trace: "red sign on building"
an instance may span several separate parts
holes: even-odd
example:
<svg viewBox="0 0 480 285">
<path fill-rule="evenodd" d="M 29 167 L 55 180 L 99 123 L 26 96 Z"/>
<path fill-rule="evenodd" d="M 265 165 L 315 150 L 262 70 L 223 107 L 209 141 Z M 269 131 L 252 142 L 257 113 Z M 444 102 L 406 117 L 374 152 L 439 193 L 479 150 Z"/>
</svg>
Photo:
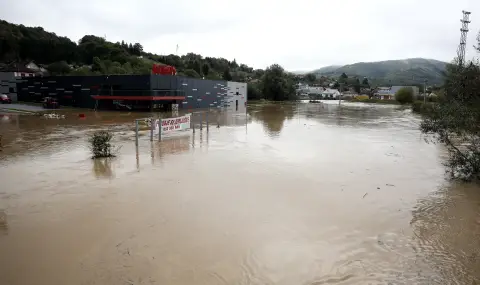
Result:
<svg viewBox="0 0 480 285">
<path fill-rule="evenodd" d="M 152 74 L 165 75 L 176 75 L 176 71 L 175 67 L 167 65 L 163 65 L 153 64 L 152 69 Z"/>
</svg>

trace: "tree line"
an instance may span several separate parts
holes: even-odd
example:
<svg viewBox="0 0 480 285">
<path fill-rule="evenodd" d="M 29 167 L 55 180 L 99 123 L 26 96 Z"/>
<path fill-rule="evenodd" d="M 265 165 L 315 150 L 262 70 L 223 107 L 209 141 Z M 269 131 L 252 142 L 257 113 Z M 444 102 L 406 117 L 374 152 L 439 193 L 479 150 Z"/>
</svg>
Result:
<svg viewBox="0 0 480 285">
<path fill-rule="evenodd" d="M 480 181 L 480 69 L 479 59 L 465 62 L 456 58 L 452 63 L 448 65 L 445 73 L 444 92 L 441 100 L 436 103 L 429 103 L 423 108 L 424 112 L 421 127 L 422 132 L 429 135 L 428 138 L 432 141 L 445 145 L 450 157 L 445 162 L 446 170 L 452 177 L 467 180 L 471 180 Z M 477 38 L 478 44 L 476 48 L 480 54 L 480 32 Z"/>
<path fill-rule="evenodd" d="M 62 37 L 47 31 L 40 27 L 27 27 L 23 25 L 16 25 L 0 20 L 0 63 L 6 63 L 30 61 L 44 65 L 51 75 L 91 75 L 114 74 L 151 74 L 152 64 L 164 64 L 174 66 L 177 70 L 177 75 L 215 80 L 225 80 L 249 83 L 249 99 L 287 100 L 294 99 L 295 91 L 295 79 L 293 75 L 287 72 L 280 66 L 275 64 L 265 69 L 255 69 L 245 64 L 238 64 L 234 58 L 231 62 L 224 58 L 206 57 L 193 53 L 180 56 L 172 54 L 166 55 L 160 55 L 144 51 L 141 43 L 128 43 L 124 41 L 114 43 L 93 35 L 85 35 L 76 43 L 66 37 Z"/>
</svg>

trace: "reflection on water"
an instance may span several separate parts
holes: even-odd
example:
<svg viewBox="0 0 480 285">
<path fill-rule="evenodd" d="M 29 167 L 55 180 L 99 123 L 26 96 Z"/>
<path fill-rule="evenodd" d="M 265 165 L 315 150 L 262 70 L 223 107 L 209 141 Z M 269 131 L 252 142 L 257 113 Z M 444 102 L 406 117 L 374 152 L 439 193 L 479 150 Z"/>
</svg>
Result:
<svg viewBox="0 0 480 285">
<path fill-rule="evenodd" d="M 112 162 L 113 158 L 95 158 L 97 159 L 92 159 L 93 165 L 93 171 L 96 177 L 99 178 L 106 178 L 110 179 L 115 176 L 112 167 Z"/>
<path fill-rule="evenodd" d="M 263 125 L 267 134 L 272 137 L 278 136 L 282 130 L 284 123 L 285 119 L 291 119 L 293 116 L 295 106 L 291 104 L 268 104 L 262 105 L 256 108 L 252 108 L 250 114 L 256 121 L 260 121 Z"/>
<path fill-rule="evenodd" d="M 6 142 L 0 157 L 0 207 L 8 216 L 8 235 L 0 235 L 0 284 L 352 284 L 474 284 L 480 280 L 480 189 L 474 185 L 449 183 L 444 180 L 442 162 L 444 151 L 441 146 L 425 143 L 418 129 L 420 119 L 408 110 L 392 106 L 327 102 L 323 104 L 267 104 L 250 107 L 247 114 L 217 114 L 209 116 L 210 128 L 162 138 L 161 142 L 150 142 L 148 130 L 142 131 L 138 146 L 134 145 L 133 120 L 146 114 L 108 112 L 86 113 L 86 119 L 81 119 L 73 112 L 63 111 L 67 119 L 57 120 L 15 115 L 0 121 L 0 130 Z M 114 143 L 122 148 L 117 158 L 91 160 L 86 137 L 97 128 L 107 128 L 115 132 Z M 0 223 L 0 234 L 7 232 L 6 222 Z"/>
<path fill-rule="evenodd" d="M 7 215 L 5 211 L 0 209 L 0 235 L 9 233 L 8 232 L 8 228 Z"/>
</svg>

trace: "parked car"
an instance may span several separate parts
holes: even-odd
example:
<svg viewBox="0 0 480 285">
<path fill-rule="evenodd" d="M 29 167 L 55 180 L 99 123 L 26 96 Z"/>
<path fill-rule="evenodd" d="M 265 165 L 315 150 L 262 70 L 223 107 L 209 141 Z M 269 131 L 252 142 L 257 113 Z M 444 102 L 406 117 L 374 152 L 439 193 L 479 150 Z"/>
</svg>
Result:
<svg viewBox="0 0 480 285">
<path fill-rule="evenodd" d="M 4 94 L 0 94 L 0 101 L 3 105 L 4 104 L 12 103 L 12 101 L 9 97 L 8 95 Z"/>
<path fill-rule="evenodd" d="M 59 108 L 59 106 L 58 102 L 55 98 L 49 97 L 45 97 L 43 103 L 43 107 L 46 109 L 54 109 Z"/>
</svg>

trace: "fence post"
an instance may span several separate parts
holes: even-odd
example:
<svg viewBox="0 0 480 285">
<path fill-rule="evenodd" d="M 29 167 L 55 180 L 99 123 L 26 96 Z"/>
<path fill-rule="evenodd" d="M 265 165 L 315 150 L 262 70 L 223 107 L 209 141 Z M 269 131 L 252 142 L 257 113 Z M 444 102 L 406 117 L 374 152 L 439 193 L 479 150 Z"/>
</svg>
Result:
<svg viewBox="0 0 480 285">
<path fill-rule="evenodd" d="M 155 122 L 153 116 L 150 120 L 151 125 L 150 128 L 150 141 L 153 141 L 154 128 Z"/>
<path fill-rule="evenodd" d="M 194 125 L 195 112 L 193 112 L 190 117 L 191 127 L 193 129 L 193 133 L 195 133 L 195 123 Z"/>
<path fill-rule="evenodd" d="M 203 115 L 204 114 L 200 113 L 200 131 L 202 131 L 203 127 Z"/>
<path fill-rule="evenodd" d="M 206 123 L 207 133 L 209 129 L 209 114 L 210 110 L 208 110 L 206 114 Z"/>
<path fill-rule="evenodd" d="M 135 143 L 137 147 L 138 145 L 138 133 L 139 129 L 138 120 L 135 120 Z"/>
<path fill-rule="evenodd" d="M 161 137 L 162 125 L 162 120 L 160 117 L 158 120 L 159 133 L 159 137 L 158 140 L 161 141 Z"/>
</svg>

